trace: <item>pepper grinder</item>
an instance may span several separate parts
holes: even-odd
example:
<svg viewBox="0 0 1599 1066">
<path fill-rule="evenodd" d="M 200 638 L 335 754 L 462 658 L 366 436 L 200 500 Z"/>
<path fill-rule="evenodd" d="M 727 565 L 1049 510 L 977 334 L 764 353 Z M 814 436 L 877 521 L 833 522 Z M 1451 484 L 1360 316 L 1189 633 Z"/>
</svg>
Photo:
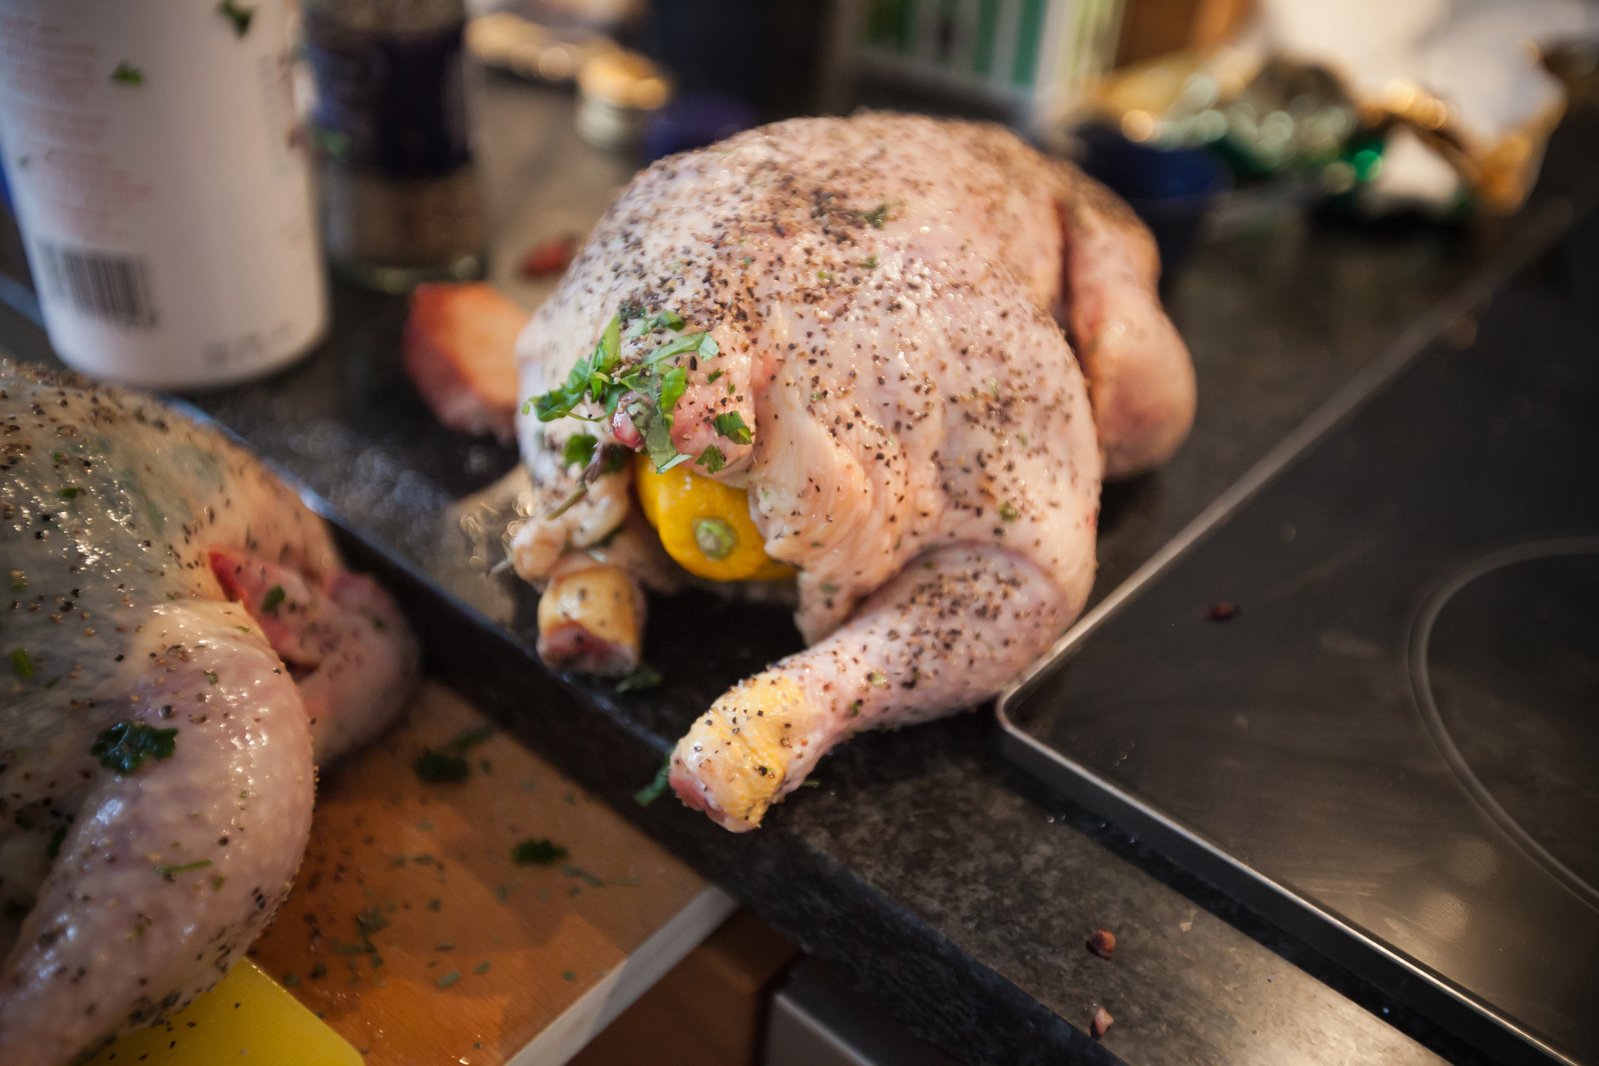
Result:
<svg viewBox="0 0 1599 1066">
<path fill-rule="evenodd" d="M 381 291 L 404 292 L 423 281 L 473 278 L 482 274 L 485 240 L 479 192 L 472 165 L 465 100 L 463 0 L 310 0 L 305 11 L 305 49 L 314 80 L 313 134 L 321 159 L 323 237 L 330 263 L 340 275 Z"/>
</svg>

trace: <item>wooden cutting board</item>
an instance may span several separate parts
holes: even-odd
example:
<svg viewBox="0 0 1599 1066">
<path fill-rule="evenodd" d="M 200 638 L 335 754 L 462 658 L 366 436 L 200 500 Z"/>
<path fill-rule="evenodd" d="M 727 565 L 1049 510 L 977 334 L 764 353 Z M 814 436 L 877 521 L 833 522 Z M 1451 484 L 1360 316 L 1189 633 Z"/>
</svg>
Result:
<svg viewBox="0 0 1599 1066">
<path fill-rule="evenodd" d="M 733 902 L 449 691 L 427 683 L 400 724 L 378 742 L 323 774 L 309 848 L 290 899 L 250 955 L 362 1053 L 368 1065 L 450 1063 L 462 1066 L 563 1062 L 733 912 Z M 459 782 L 425 782 L 415 761 L 430 750 L 467 775 Z M 512 851 L 526 841 L 524 860 L 519 864 Z M 567 852 L 555 856 L 543 841 Z"/>
</svg>

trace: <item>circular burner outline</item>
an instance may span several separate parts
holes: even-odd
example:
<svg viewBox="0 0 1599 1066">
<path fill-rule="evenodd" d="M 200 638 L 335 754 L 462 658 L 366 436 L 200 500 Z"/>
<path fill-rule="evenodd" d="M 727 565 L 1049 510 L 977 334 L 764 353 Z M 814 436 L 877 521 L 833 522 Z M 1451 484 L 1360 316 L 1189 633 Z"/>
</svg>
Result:
<svg viewBox="0 0 1599 1066">
<path fill-rule="evenodd" d="M 1599 537 L 1571 537 L 1523 543 L 1482 556 L 1457 572 L 1433 593 L 1423 606 L 1412 626 L 1409 671 L 1412 688 L 1424 723 L 1439 752 L 1471 797 L 1526 856 L 1544 868 L 1561 886 L 1590 907 L 1599 912 L 1599 891 L 1558 859 L 1531 835 L 1501 806 L 1471 768 L 1450 735 L 1435 700 L 1427 664 L 1432 631 L 1446 603 L 1471 582 L 1493 572 L 1521 562 L 1574 555 L 1599 554 Z"/>
</svg>

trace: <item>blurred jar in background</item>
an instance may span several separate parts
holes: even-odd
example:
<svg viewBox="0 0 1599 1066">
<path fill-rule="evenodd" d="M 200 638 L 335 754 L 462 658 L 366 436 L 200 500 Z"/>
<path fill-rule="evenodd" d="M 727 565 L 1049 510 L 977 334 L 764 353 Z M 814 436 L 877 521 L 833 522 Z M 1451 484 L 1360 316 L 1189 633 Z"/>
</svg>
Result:
<svg viewBox="0 0 1599 1066">
<path fill-rule="evenodd" d="M 182 389 L 219 385 L 259 375 L 288 364 L 322 338 L 327 320 L 326 290 L 314 225 L 307 155 L 297 136 L 290 80 L 290 54 L 296 31 L 288 0 L 180 4 L 161 0 L 0 0 L 0 138 L 18 217 L 51 344 L 68 365 L 96 377 L 147 387 Z"/>
<path fill-rule="evenodd" d="M 386 291 L 404 291 L 421 281 L 475 277 L 482 272 L 485 237 L 468 139 L 463 62 L 464 3 L 460 0 L 307 0 L 305 16 L 305 50 L 315 83 L 314 134 L 322 162 L 323 235 L 333 268 L 356 281 Z"/>
</svg>

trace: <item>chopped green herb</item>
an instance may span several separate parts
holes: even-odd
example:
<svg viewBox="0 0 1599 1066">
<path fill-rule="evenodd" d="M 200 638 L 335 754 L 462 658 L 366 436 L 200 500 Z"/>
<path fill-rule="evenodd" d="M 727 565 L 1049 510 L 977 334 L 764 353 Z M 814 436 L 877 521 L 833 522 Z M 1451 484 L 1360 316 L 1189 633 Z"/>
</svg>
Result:
<svg viewBox="0 0 1599 1066">
<path fill-rule="evenodd" d="M 707 384 L 713 384 L 725 374 L 724 370 L 718 369 L 711 372 L 707 377 Z"/>
<path fill-rule="evenodd" d="M 707 332 L 683 333 L 659 345 L 638 363 L 624 369 L 621 365 L 621 324 L 624 314 L 632 321 L 626 336 L 639 337 L 660 327 L 682 330 L 683 318 L 668 310 L 646 319 L 641 309 L 631 305 L 609 323 L 593 353 L 577 361 L 561 386 L 529 399 L 523 406 L 524 413 L 535 413 L 541 422 L 569 416 L 594 420 L 576 410 L 587 402 L 601 406 L 610 417 L 628 400 L 627 414 L 644 439 L 646 451 L 660 472 L 689 459 L 679 454 L 671 440 L 674 409 L 688 386 L 685 368 L 666 365 L 669 359 L 691 351 L 708 360 L 719 353 L 719 346 Z M 555 514 L 569 507 L 584 495 L 589 477 L 575 493 L 556 508 Z M 569 464 L 578 457 L 568 453 Z"/>
<path fill-rule="evenodd" d="M 999 516 L 1002 521 L 1009 522 L 1015 521 L 1019 516 L 1019 511 L 1008 501 L 1001 504 L 998 511 Z"/>
<path fill-rule="evenodd" d="M 659 346 L 644 359 L 643 365 L 650 367 L 658 366 L 668 359 L 687 352 L 700 350 L 709 335 L 703 332 L 683 334 Z"/>
<path fill-rule="evenodd" d="M 453 970 L 441 976 L 436 983 L 440 989 L 446 989 L 458 982 L 461 978 L 461 974 L 459 970 Z"/>
<path fill-rule="evenodd" d="M 873 255 L 867 258 L 862 265 L 869 270 L 876 269 L 879 264 L 877 256 Z"/>
<path fill-rule="evenodd" d="M 819 281 L 828 282 L 832 280 L 832 276 L 831 272 L 825 269 L 820 269 L 815 273 Z"/>
<path fill-rule="evenodd" d="M 236 0 L 221 0 L 217 7 L 218 11 L 232 22 L 233 29 L 237 37 L 242 39 L 248 32 L 257 8 L 237 3 Z"/>
<path fill-rule="evenodd" d="M 620 363 L 620 317 L 612 316 L 592 354 L 576 362 L 563 385 L 533 398 L 522 406 L 524 413 L 535 413 L 540 421 L 549 421 L 569 415 L 592 394 L 598 399 L 619 382 L 614 382 L 611 376 Z"/>
<path fill-rule="evenodd" d="M 433 912 L 437 912 L 441 910 L 443 901 L 439 898 L 432 898 L 427 901 L 426 905 L 426 909 Z"/>
<path fill-rule="evenodd" d="M 641 662 L 635 670 L 615 685 L 616 691 L 620 693 L 645 690 L 657 686 L 664 679 L 659 671 L 648 664 Z"/>
<path fill-rule="evenodd" d="M 121 61 L 110 76 L 112 81 L 123 84 L 135 86 L 143 84 L 143 75 L 140 69 L 126 61 Z"/>
<path fill-rule="evenodd" d="M 714 427 L 719 434 L 737 444 L 749 444 L 752 439 L 752 433 L 744 421 L 740 412 L 734 411 L 714 416 L 712 421 Z"/>
<path fill-rule="evenodd" d="M 570 982 L 576 980 L 577 974 L 573 971 L 568 970 L 562 972 L 561 976 L 563 980 Z"/>
<path fill-rule="evenodd" d="M 275 615 L 286 598 L 284 587 L 280 584 L 270 587 L 261 601 L 260 608 L 264 613 Z"/>
<path fill-rule="evenodd" d="M 568 853 L 566 848 L 556 844 L 546 838 L 530 838 L 517 843 L 511 851 L 512 860 L 519 865 L 549 866 L 567 857 Z"/>
<path fill-rule="evenodd" d="M 881 671 L 873 670 L 867 673 L 866 679 L 869 684 L 875 687 L 888 687 L 888 679 Z"/>
<path fill-rule="evenodd" d="M 78 486 L 66 486 L 58 490 L 58 495 L 61 499 L 68 500 L 74 499 L 82 493 L 82 488 Z"/>
<path fill-rule="evenodd" d="M 169 881 L 173 879 L 171 875 L 208 868 L 213 865 L 212 860 L 206 859 L 183 864 L 173 865 L 157 865 L 153 867 L 154 871 L 164 879 Z"/>
<path fill-rule="evenodd" d="M 414 771 L 421 780 L 428 783 L 458 783 L 466 780 L 470 773 L 470 767 L 466 759 L 459 754 L 429 749 L 421 753 L 413 762 Z"/>
<path fill-rule="evenodd" d="M 863 701 L 859 699 L 855 699 L 849 706 L 848 713 L 848 718 L 854 718 L 860 716 Z"/>
<path fill-rule="evenodd" d="M 34 665 L 26 650 L 20 647 L 13 650 L 10 655 L 13 665 L 14 671 L 19 679 L 26 681 L 31 679 L 35 673 Z"/>
<path fill-rule="evenodd" d="M 213 686 L 219 684 L 219 675 L 214 671 L 205 671 L 205 676 L 209 684 Z"/>
<path fill-rule="evenodd" d="M 281 979 L 281 984 L 287 988 L 294 988 L 299 986 L 301 982 L 300 977 L 296 974 L 290 973 L 285 975 Z"/>
<path fill-rule="evenodd" d="M 222 875 L 217 875 L 212 877 L 211 884 L 213 891 L 220 891 L 226 883 L 226 877 Z"/>
<path fill-rule="evenodd" d="M 92 745 L 90 754 L 97 758 L 101 765 L 120 776 L 126 776 L 139 769 L 147 756 L 161 761 L 170 758 L 175 751 L 177 728 L 157 729 L 145 723 L 125 719 L 115 723 L 98 735 Z"/>
<path fill-rule="evenodd" d="M 725 467 L 726 463 L 725 455 L 714 445 L 709 445 L 704 449 L 696 460 L 696 465 L 703 467 L 710 473 L 717 473 Z"/>
<path fill-rule="evenodd" d="M 798 787 L 813 788 L 820 787 L 820 781 L 812 779 L 807 779 L 809 780 L 802 781 Z"/>
<path fill-rule="evenodd" d="M 307 976 L 314 980 L 324 977 L 327 973 L 327 967 L 324 962 L 318 961 L 312 965 Z"/>
<path fill-rule="evenodd" d="M 22 570 L 12 570 L 10 573 L 10 587 L 12 591 L 17 592 L 25 591 L 27 587 L 26 576 Z"/>
<path fill-rule="evenodd" d="M 643 788 L 634 793 L 634 801 L 641 806 L 648 806 L 661 796 L 669 788 L 669 777 L 671 769 L 671 755 L 669 754 L 665 759 L 653 780 Z"/>
<path fill-rule="evenodd" d="M 447 942 L 441 942 L 435 945 L 435 951 L 445 952 L 454 950 L 456 946 L 453 942 L 445 941 Z"/>
<path fill-rule="evenodd" d="M 584 468 L 593 460 L 598 444 L 597 438 L 589 433 L 575 434 L 566 441 L 563 451 L 563 461 L 566 466 L 577 465 Z"/>
<path fill-rule="evenodd" d="M 824 583 L 819 586 L 819 590 L 826 596 L 831 596 L 839 593 L 839 586 L 833 583 Z"/>
<path fill-rule="evenodd" d="M 883 202 L 871 211 L 862 213 L 861 218 L 870 225 L 877 229 L 882 229 L 889 216 L 890 206 L 887 202 Z"/>
<path fill-rule="evenodd" d="M 480 975 L 488 973 L 491 967 L 490 962 L 485 960 L 473 969 L 473 974 Z"/>
<path fill-rule="evenodd" d="M 363 932 L 369 934 L 386 928 L 391 922 L 378 907 L 370 907 L 357 914 L 355 919 L 358 926 Z"/>
</svg>

